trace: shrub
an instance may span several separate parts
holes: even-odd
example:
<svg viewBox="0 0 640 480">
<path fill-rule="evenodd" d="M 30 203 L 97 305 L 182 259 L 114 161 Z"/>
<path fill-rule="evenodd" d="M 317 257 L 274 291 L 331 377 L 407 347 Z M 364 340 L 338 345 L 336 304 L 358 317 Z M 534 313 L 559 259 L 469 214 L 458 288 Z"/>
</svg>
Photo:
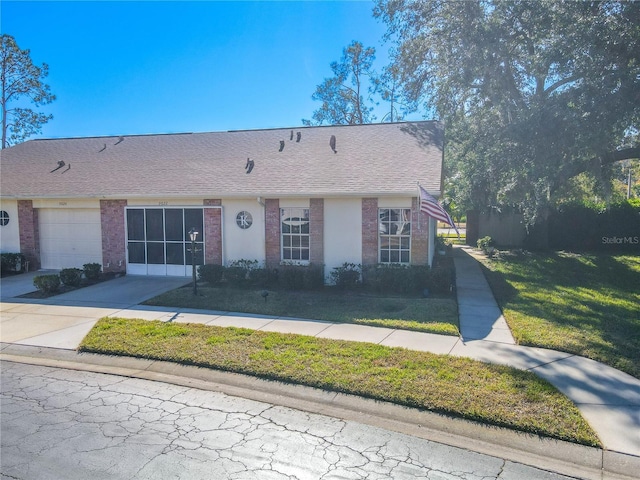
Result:
<svg viewBox="0 0 640 480">
<path fill-rule="evenodd" d="M 333 268 L 330 275 L 332 283 L 334 283 L 338 288 L 345 289 L 351 289 L 360 284 L 362 268 L 361 265 L 345 262 L 342 266 Z"/>
<path fill-rule="evenodd" d="M 323 265 L 310 264 L 306 265 L 284 264 L 275 273 L 278 282 L 281 287 L 292 290 L 311 290 L 320 288 L 324 286 L 324 270 Z"/>
<path fill-rule="evenodd" d="M 221 282 L 225 271 L 225 267 L 221 265 L 215 264 L 207 264 L 198 266 L 198 278 L 212 285 L 216 285 Z"/>
<path fill-rule="evenodd" d="M 452 262 L 444 263 L 437 262 L 432 268 L 426 265 L 414 265 L 382 264 L 368 266 L 363 272 L 364 284 L 378 293 L 413 294 L 421 293 L 425 288 L 434 293 L 449 293 L 454 282 L 454 271 Z"/>
<path fill-rule="evenodd" d="M 61 270 L 59 276 L 60 281 L 66 286 L 72 287 L 76 287 L 80 286 L 83 270 L 76 268 L 67 268 Z"/>
<path fill-rule="evenodd" d="M 88 263 L 83 265 L 83 270 L 85 277 L 89 280 L 96 280 L 99 278 L 101 270 L 101 264 L 97 263 Z"/>
<path fill-rule="evenodd" d="M 245 286 L 253 284 L 256 279 L 261 276 L 258 272 L 261 268 L 258 260 L 252 260 L 240 259 L 229 263 L 228 267 L 224 271 L 224 277 L 230 285 L 237 286 Z"/>
<path fill-rule="evenodd" d="M 60 284 L 60 279 L 59 275 L 55 274 L 50 274 L 48 275 L 42 275 L 34 277 L 33 282 L 34 286 L 40 291 L 46 294 L 54 293 L 59 290 Z"/>
<path fill-rule="evenodd" d="M 0 256 L 0 270 L 2 274 L 13 272 L 18 272 L 22 271 L 26 259 L 24 255 L 20 253 L 2 253 Z"/>
<path fill-rule="evenodd" d="M 451 292 L 454 280 L 453 268 L 445 266 L 436 266 L 430 269 L 424 287 L 435 293 L 447 293 Z"/>
<path fill-rule="evenodd" d="M 394 264 L 379 264 L 369 266 L 363 271 L 363 275 L 365 284 L 377 292 L 401 293 L 404 294 L 416 291 L 420 288 L 415 283 L 410 267 L 406 265 Z"/>
<path fill-rule="evenodd" d="M 486 254 L 490 246 L 492 246 L 493 242 L 492 238 L 490 236 L 486 236 L 482 238 L 477 240 L 477 248 L 483 250 Z"/>
</svg>

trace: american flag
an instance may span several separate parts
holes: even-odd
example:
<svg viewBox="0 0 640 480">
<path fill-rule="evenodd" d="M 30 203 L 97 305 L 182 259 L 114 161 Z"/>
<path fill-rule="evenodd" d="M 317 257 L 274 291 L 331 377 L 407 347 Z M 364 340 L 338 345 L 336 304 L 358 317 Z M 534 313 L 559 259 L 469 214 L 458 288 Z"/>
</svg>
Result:
<svg viewBox="0 0 640 480">
<path fill-rule="evenodd" d="M 428 193 L 422 186 L 418 185 L 420 202 L 420 210 L 431 217 L 448 224 L 453 227 L 455 231 L 459 234 L 458 230 L 450 216 L 433 196 Z"/>
</svg>

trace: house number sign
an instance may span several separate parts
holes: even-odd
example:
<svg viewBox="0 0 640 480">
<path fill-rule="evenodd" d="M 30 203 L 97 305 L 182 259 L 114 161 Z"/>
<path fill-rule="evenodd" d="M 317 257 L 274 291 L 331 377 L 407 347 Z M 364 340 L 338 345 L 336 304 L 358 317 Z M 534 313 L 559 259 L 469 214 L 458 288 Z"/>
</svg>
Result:
<svg viewBox="0 0 640 480">
<path fill-rule="evenodd" d="M 236 222 L 239 228 L 243 229 L 247 229 L 251 227 L 253 221 L 250 213 L 246 211 L 242 211 L 237 214 L 236 218 Z"/>
</svg>

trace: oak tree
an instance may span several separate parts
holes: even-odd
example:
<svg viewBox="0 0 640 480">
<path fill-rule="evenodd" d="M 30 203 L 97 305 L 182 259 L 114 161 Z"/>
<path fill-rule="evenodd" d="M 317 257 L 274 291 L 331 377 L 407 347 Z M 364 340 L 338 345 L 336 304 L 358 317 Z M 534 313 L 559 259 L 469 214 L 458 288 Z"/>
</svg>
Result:
<svg viewBox="0 0 640 480">
<path fill-rule="evenodd" d="M 584 171 L 607 181 L 611 163 L 640 156 L 640 147 L 635 134 L 640 127 L 640 2 L 599 1 L 561 2 L 550 0 L 533 1 L 469 0 L 464 2 L 440 0 L 377 0 L 374 15 L 388 24 L 387 38 L 396 43 L 397 53 L 395 64 L 399 71 L 404 95 L 415 107 L 437 114 L 445 123 L 447 140 L 445 164 L 450 182 L 455 182 L 459 202 L 478 208 L 508 205 L 521 209 L 530 224 L 554 202 L 554 196 L 572 177 Z"/>
</svg>

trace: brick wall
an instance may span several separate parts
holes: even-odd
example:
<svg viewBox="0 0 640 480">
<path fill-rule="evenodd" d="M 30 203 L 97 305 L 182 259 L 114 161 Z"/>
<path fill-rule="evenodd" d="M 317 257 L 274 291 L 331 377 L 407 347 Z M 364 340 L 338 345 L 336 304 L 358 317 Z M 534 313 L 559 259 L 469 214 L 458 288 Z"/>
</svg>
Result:
<svg viewBox="0 0 640 480">
<path fill-rule="evenodd" d="M 372 265 L 378 263 L 378 198 L 362 198 L 362 265 Z"/>
<path fill-rule="evenodd" d="M 411 263 L 415 265 L 425 265 L 428 263 L 429 229 L 429 217 L 424 213 L 420 211 L 418 198 L 414 197 L 412 201 L 411 249 Z"/>
<path fill-rule="evenodd" d="M 40 248 L 39 229 L 38 210 L 33 208 L 33 202 L 30 200 L 18 200 L 18 216 L 20 244 L 20 251 L 30 263 L 30 270 L 39 269 L 41 265 L 40 260 Z"/>
<path fill-rule="evenodd" d="M 266 264 L 267 268 L 276 268 L 280 263 L 281 254 L 280 247 L 280 214 L 279 199 L 265 199 L 265 238 Z"/>
<path fill-rule="evenodd" d="M 221 265 L 223 261 L 222 256 L 222 217 L 220 208 L 205 208 L 204 213 L 205 249 L 205 256 L 204 260 L 205 264 L 216 264 Z M 221 206 L 222 203 L 220 199 L 204 199 L 203 206 Z"/>
<path fill-rule="evenodd" d="M 127 205 L 127 200 L 100 200 L 100 208 L 102 239 L 102 264 L 104 272 L 121 272 L 126 270 L 126 240 L 125 217 L 125 208 Z"/>
<path fill-rule="evenodd" d="M 324 199 L 310 199 L 310 263 L 321 265 L 324 264 Z"/>
</svg>

